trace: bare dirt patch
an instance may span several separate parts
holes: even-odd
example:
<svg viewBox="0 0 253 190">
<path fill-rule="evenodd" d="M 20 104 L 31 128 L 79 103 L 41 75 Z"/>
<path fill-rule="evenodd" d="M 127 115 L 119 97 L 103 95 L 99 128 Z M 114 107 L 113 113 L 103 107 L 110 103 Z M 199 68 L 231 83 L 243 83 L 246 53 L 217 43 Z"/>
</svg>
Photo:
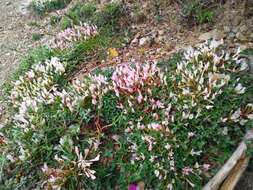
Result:
<svg viewBox="0 0 253 190">
<path fill-rule="evenodd" d="M 0 86 L 7 77 L 17 66 L 21 58 L 26 54 L 28 50 L 41 45 L 46 44 L 48 37 L 46 30 L 50 31 L 49 24 L 47 27 L 47 20 L 42 21 L 34 15 L 29 14 L 29 11 L 27 10 L 28 0 L 17 0 L 13 1 L 7 0 L 1 0 L 0 3 L 0 65 Z M 37 41 L 33 41 L 33 34 L 43 34 L 43 38 Z"/>
</svg>

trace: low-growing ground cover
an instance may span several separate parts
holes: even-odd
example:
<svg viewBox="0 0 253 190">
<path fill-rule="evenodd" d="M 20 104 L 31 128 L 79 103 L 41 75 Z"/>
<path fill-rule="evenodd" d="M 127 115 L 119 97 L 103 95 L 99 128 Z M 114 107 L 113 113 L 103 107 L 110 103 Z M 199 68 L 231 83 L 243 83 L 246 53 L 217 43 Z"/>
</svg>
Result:
<svg viewBox="0 0 253 190">
<path fill-rule="evenodd" d="M 176 55 L 172 58 L 157 63 L 148 59 L 141 62 L 132 61 L 105 69 L 98 69 L 78 79 L 73 79 L 72 76 L 78 68 L 92 59 L 106 60 L 108 49 L 118 55 L 117 51 L 111 47 L 117 46 L 121 42 L 127 27 L 120 29 L 121 19 L 127 12 L 121 4 L 111 3 L 99 8 L 90 3 L 80 3 L 66 13 L 59 21 L 63 31 L 56 35 L 51 47 L 42 47 L 30 53 L 23 61 L 20 68 L 15 74 L 10 85 L 6 85 L 6 95 L 5 100 L 8 104 L 8 123 L 0 129 L 0 189 L 135 189 L 141 186 L 147 189 L 200 189 L 219 169 L 229 157 L 247 129 L 252 127 L 253 110 L 252 97 L 252 79 L 247 75 L 248 66 L 244 59 L 240 57 L 240 51 L 231 53 L 224 49 L 222 42 L 211 41 Z"/>
<path fill-rule="evenodd" d="M 71 1 L 72 0 L 32 0 L 30 4 L 30 8 L 36 13 L 40 15 L 42 15 L 48 12 L 50 12 L 56 10 L 65 8 Z"/>
<path fill-rule="evenodd" d="M 2 170 L 5 175 L 1 177 L 3 184 L 1 188 L 10 189 L 16 188 L 61 189 L 134 189 L 141 182 L 147 189 L 201 189 L 202 185 L 214 174 L 231 154 L 246 130 L 251 127 L 251 121 L 253 117 L 253 105 L 251 104 L 252 80 L 245 74 L 248 67 L 244 59 L 240 59 L 239 52 L 230 54 L 223 51 L 220 42 L 211 41 L 196 48 L 187 50 L 179 61 L 173 64 L 169 61 L 165 61 L 163 65 L 169 64 L 167 70 L 162 71 L 154 62 L 123 64 L 110 69 L 96 71 L 79 80 L 63 85 L 62 81 L 65 77 L 68 62 L 63 62 L 54 57 L 35 65 L 16 80 L 11 88 L 9 101 L 12 106 L 8 125 L 0 130 L 4 137 L 1 141 L 3 156 L 2 161 L 3 165 Z"/>
</svg>

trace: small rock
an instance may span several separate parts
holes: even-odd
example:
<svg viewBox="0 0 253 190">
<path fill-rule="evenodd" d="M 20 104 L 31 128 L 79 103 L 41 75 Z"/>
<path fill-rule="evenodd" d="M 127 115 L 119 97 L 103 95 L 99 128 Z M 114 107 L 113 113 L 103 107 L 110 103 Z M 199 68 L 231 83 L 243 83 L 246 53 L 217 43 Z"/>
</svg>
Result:
<svg viewBox="0 0 253 190">
<path fill-rule="evenodd" d="M 165 31 L 163 30 L 158 30 L 158 34 L 162 36 L 163 35 L 165 34 Z"/>
<path fill-rule="evenodd" d="M 228 26 L 224 26 L 224 32 L 229 33 L 231 30 L 232 29 Z"/>
<path fill-rule="evenodd" d="M 242 19 L 241 16 L 238 16 L 233 19 L 233 24 L 234 26 L 238 26 L 241 22 Z"/>
<path fill-rule="evenodd" d="M 131 45 L 137 45 L 138 44 L 138 40 L 139 39 L 135 38 L 131 41 Z"/>
<path fill-rule="evenodd" d="M 253 32 L 250 36 L 251 40 L 252 42 L 253 40 Z"/>
<path fill-rule="evenodd" d="M 144 37 L 139 40 L 139 46 L 144 46 L 152 44 L 151 43 L 151 38 L 147 36 L 148 37 Z"/>
<path fill-rule="evenodd" d="M 212 38 L 217 40 L 222 39 L 225 37 L 224 33 L 221 31 L 217 31 L 219 30 L 215 29 L 209 32 L 205 33 L 204 33 L 199 36 L 199 40 L 201 41 L 205 41 L 208 40 Z"/>
<path fill-rule="evenodd" d="M 158 36 L 158 37 L 154 39 L 155 43 L 159 43 L 165 41 L 165 37 L 163 36 Z"/>
<path fill-rule="evenodd" d="M 240 41 L 244 41 L 242 42 L 247 41 L 247 39 L 245 35 L 240 32 L 237 32 L 236 34 L 236 38 Z"/>
<path fill-rule="evenodd" d="M 154 30 L 155 31 L 152 31 L 150 36 L 152 40 L 153 39 L 156 38 L 158 35 L 158 31 Z"/>
<path fill-rule="evenodd" d="M 237 32 L 236 34 L 236 38 L 240 39 L 242 37 L 242 33 L 241 32 Z"/>
<path fill-rule="evenodd" d="M 232 32 L 237 33 L 239 30 L 239 28 L 237 27 L 233 27 L 232 30 Z"/>
<path fill-rule="evenodd" d="M 246 25 L 242 25 L 240 28 L 241 33 L 242 32 L 245 32 L 249 29 L 248 28 Z"/>
<path fill-rule="evenodd" d="M 6 2 L 6 6 L 9 6 L 11 3 L 12 2 Z"/>
<path fill-rule="evenodd" d="M 138 183 L 138 189 L 141 190 L 145 190 L 145 183 L 141 181 L 141 182 Z"/>
<path fill-rule="evenodd" d="M 228 36 L 229 39 L 231 39 L 235 38 L 235 33 L 231 32 L 230 32 Z"/>
</svg>

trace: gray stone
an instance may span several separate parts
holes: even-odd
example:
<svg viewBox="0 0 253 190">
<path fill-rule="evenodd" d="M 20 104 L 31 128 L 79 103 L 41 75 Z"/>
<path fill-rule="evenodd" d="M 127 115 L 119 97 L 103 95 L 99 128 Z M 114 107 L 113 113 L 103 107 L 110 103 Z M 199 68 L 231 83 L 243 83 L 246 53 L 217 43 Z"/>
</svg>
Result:
<svg viewBox="0 0 253 190">
<path fill-rule="evenodd" d="M 239 30 L 239 28 L 237 27 L 233 27 L 232 30 L 232 32 L 237 33 Z"/>
<path fill-rule="evenodd" d="M 150 45 L 151 41 L 151 39 L 148 35 L 147 37 L 144 37 L 139 40 L 139 46 L 143 46 Z"/>
<path fill-rule="evenodd" d="M 231 30 L 232 29 L 228 26 L 224 26 L 224 32 L 229 33 Z"/>
<path fill-rule="evenodd" d="M 247 41 L 247 38 L 243 33 L 239 32 L 237 33 L 236 34 L 236 38 L 240 41 L 244 41 L 242 42 Z"/>
<path fill-rule="evenodd" d="M 157 43 L 164 42 L 165 41 L 165 37 L 163 36 L 159 36 L 157 37 L 153 40 Z"/>
<path fill-rule="evenodd" d="M 250 70 L 250 73 L 253 74 L 253 56 L 248 56 L 248 62 Z"/>
<path fill-rule="evenodd" d="M 233 39 L 231 38 L 235 38 L 235 33 L 231 32 L 230 32 L 228 36 L 228 38 Z"/>
<path fill-rule="evenodd" d="M 132 45 L 134 45 L 138 43 L 138 39 L 136 38 L 134 38 L 131 42 Z"/>
<path fill-rule="evenodd" d="M 224 33 L 221 31 L 217 31 L 219 30 L 215 29 L 213 30 L 212 30 L 206 33 L 204 33 L 199 36 L 199 40 L 201 41 L 205 41 L 210 39 L 212 38 L 217 40 L 221 39 L 225 37 Z"/>
<path fill-rule="evenodd" d="M 158 30 L 158 34 L 160 35 L 164 35 L 165 33 L 165 31 L 163 30 Z"/>
<path fill-rule="evenodd" d="M 245 32 L 249 29 L 248 28 L 246 25 L 242 25 L 240 28 L 241 33 L 242 32 Z"/>
<path fill-rule="evenodd" d="M 240 25 L 242 19 L 241 16 L 238 16 L 234 18 L 233 21 L 233 25 L 236 26 Z"/>
</svg>

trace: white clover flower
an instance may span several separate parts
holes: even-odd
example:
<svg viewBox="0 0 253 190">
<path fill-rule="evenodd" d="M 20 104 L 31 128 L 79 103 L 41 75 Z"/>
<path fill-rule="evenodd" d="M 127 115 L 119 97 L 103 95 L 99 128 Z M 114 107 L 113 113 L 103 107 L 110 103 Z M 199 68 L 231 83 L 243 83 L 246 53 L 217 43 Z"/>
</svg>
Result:
<svg viewBox="0 0 253 190">
<path fill-rule="evenodd" d="M 10 162 L 14 163 L 15 162 L 15 158 L 10 154 L 6 155 L 6 157 Z"/>
<path fill-rule="evenodd" d="M 192 156 L 198 155 L 197 156 L 201 155 L 202 151 L 195 151 L 193 148 L 190 153 Z"/>
<path fill-rule="evenodd" d="M 190 138 L 196 135 L 196 134 L 192 132 L 188 132 L 188 138 Z"/>
<path fill-rule="evenodd" d="M 171 150 L 171 145 L 170 144 L 166 144 L 165 147 L 165 149 L 169 150 L 170 148 Z"/>
<path fill-rule="evenodd" d="M 244 71 L 249 69 L 249 67 L 245 60 L 241 61 L 240 62 L 240 71 Z"/>
<path fill-rule="evenodd" d="M 235 92 L 238 94 L 244 94 L 246 90 L 246 87 L 243 87 L 241 83 L 237 84 L 237 86 L 235 88 Z"/>
<path fill-rule="evenodd" d="M 159 177 L 160 173 L 159 170 L 155 170 L 154 173 L 156 177 Z"/>
<path fill-rule="evenodd" d="M 170 182 L 167 186 L 167 190 L 173 190 L 173 186 Z"/>
<path fill-rule="evenodd" d="M 90 169 L 90 167 L 93 163 L 94 162 L 99 161 L 100 155 L 97 155 L 94 159 L 86 160 L 87 154 L 88 156 L 89 151 L 87 148 L 85 151 L 84 157 L 80 152 L 78 147 L 75 147 L 75 152 L 78 158 L 78 160 L 73 163 L 76 163 L 78 167 L 79 168 L 80 168 L 87 177 L 93 179 L 91 180 L 95 180 L 96 178 L 96 176 L 94 174 L 97 172 L 94 170 Z"/>
<path fill-rule="evenodd" d="M 241 109 L 240 108 L 232 114 L 230 118 L 232 120 L 236 122 L 237 122 L 241 115 Z"/>
</svg>

